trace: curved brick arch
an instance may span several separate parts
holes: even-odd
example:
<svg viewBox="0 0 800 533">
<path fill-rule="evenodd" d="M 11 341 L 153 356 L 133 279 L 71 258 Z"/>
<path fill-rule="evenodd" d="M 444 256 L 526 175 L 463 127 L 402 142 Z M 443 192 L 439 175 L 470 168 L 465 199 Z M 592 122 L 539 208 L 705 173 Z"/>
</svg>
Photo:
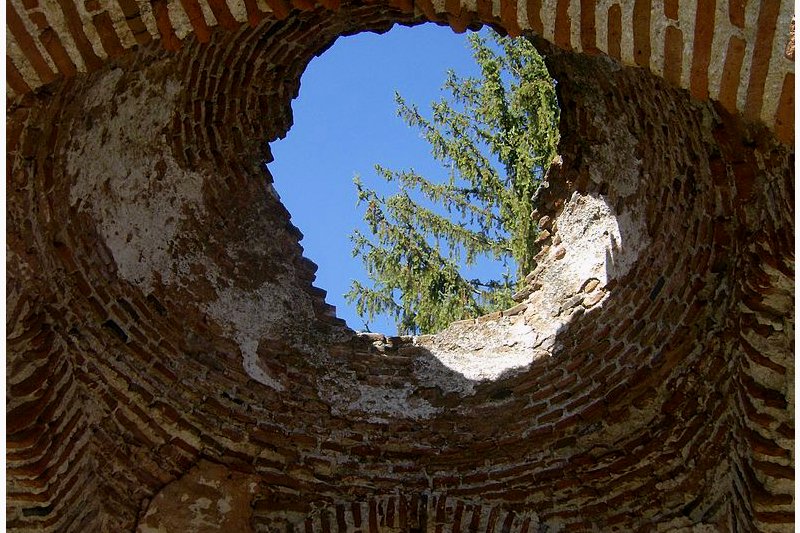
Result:
<svg viewBox="0 0 800 533">
<path fill-rule="evenodd" d="M 741 111 L 748 120 L 761 120 L 786 141 L 793 139 L 794 50 L 793 3 L 787 0 L 773 2 L 705 0 L 690 3 L 671 0 L 618 2 L 611 0 L 579 0 L 473 2 L 397 0 L 386 5 L 436 21 L 448 23 L 457 31 L 463 31 L 473 22 L 493 22 L 513 35 L 530 30 L 564 49 L 607 54 L 625 64 L 644 67 L 678 87 L 689 89 L 695 98 L 719 100 L 728 111 Z M 49 9 L 35 2 L 16 0 L 8 4 L 8 87 L 13 94 L 23 94 L 63 76 L 94 71 L 108 60 L 156 40 L 165 50 L 178 50 L 194 36 L 201 43 L 208 42 L 215 27 L 234 32 L 244 26 L 256 27 L 265 18 L 283 19 L 293 10 L 338 9 L 340 1 L 280 0 L 198 0 L 94 2 L 62 3 Z"/>
<path fill-rule="evenodd" d="M 267 14 L 252 28 L 225 17 L 221 5 L 159 4 L 139 19 L 120 2 L 130 36 L 141 48 L 108 61 L 84 60 L 92 74 L 71 77 L 15 99 L 7 116 L 9 172 L 8 227 L 8 526 L 10 530 L 106 531 L 159 529 L 284 531 L 539 530 L 787 530 L 793 521 L 793 203 L 792 151 L 762 127 L 741 120 L 720 103 L 696 101 L 643 69 L 626 68 L 600 55 L 567 53 L 539 40 L 558 83 L 562 110 L 562 161 L 552 167 L 536 214 L 547 233 L 522 306 L 421 339 L 355 336 L 341 324 L 313 284 L 315 266 L 303 258 L 297 231 L 264 175 L 258 138 L 283 136 L 291 123 L 290 105 L 305 64 L 338 36 L 435 18 L 437 8 L 351 3 L 286 11 L 280 21 Z M 458 359 L 478 360 L 486 352 L 526 363 L 483 381 Z M 175 51 L 163 16 L 179 18 L 178 6 L 191 13 L 197 41 L 175 29 L 183 44 Z M 572 4 L 556 3 L 552 32 L 565 39 L 564 20 L 576 21 Z M 508 16 L 478 4 L 478 19 L 509 27 Z M 212 32 L 202 21 L 213 16 L 230 29 Z M 109 25 L 97 10 L 96 28 Z M 598 225 L 575 224 L 593 216 Z M 86 43 L 75 49 L 90 59 Z M 471 21 L 450 20 L 457 29 Z"/>
</svg>

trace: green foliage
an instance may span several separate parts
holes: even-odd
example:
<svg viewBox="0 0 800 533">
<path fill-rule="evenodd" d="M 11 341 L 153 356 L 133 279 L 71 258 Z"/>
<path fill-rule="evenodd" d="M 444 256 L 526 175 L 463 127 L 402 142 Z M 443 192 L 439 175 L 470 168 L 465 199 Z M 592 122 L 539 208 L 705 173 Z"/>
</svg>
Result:
<svg viewBox="0 0 800 533">
<path fill-rule="evenodd" d="M 493 46 L 474 33 L 469 38 L 473 57 L 480 69 L 480 77 L 461 77 L 449 70 L 443 88 L 447 96 L 431 104 L 431 117 L 424 116 L 397 93 L 398 115 L 410 126 L 416 128 L 430 145 L 433 157 L 448 172 L 445 180 L 433 181 L 410 170 L 395 171 L 376 165 L 376 171 L 385 181 L 396 183 L 400 192 L 384 198 L 355 178 L 359 203 L 366 206 L 364 218 L 372 239 L 356 230 L 352 236 L 354 256 L 361 257 L 373 286 L 355 282 L 345 298 L 356 303 L 357 313 L 369 319 L 384 313 L 396 318 L 400 333 L 422 333 L 440 330 L 453 321 L 490 312 L 512 304 L 511 295 L 518 282 L 510 271 L 514 265 L 521 278 L 533 269 L 537 228 L 530 215 L 533 209 L 531 198 L 556 152 L 558 112 L 553 82 L 539 54 L 528 40 L 495 37 Z M 465 279 L 461 265 L 471 266 L 482 256 L 502 262 L 507 270 L 501 279 Z"/>
</svg>

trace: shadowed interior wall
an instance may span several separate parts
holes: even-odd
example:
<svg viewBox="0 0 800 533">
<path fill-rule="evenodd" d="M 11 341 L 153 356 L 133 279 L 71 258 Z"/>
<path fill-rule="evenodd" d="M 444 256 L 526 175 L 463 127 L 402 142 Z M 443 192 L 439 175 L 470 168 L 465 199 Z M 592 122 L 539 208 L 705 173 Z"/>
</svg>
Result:
<svg viewBox="0 0 800 533">
<path fill-rule="evenodd" d="M 789 3 L 697 4 L 696 12 L 676 3 L 544 2 L 458 3 L 286 3 L 228 2 L 10 4 L 7 208 L 7 527 L 16 531 L 242 531 L 536 531 L 585 530 L 788 531 L 794 522 L 794 311 L 793 40 Z M 314 270 L 262 164 L 270 158 L 266 141 L 286 134 L 304 65 L 341 35 L 427 21 L 447 22 L 456 29 L 483 22 L 514 33 L 532 28 L 556 80 L 562 113 L 560 154 L 539 194 L 540 255 L 517 307 L 472 321 L 457 323 L 438 335 L 413 338 L 353 334 L 313 285 Z M 492 374 L 480 365 L 493 358 L 507 362 L 506 370 Z M 693 24 L 709 11 L 717 14 L 713 27 Z"/>
</svg>

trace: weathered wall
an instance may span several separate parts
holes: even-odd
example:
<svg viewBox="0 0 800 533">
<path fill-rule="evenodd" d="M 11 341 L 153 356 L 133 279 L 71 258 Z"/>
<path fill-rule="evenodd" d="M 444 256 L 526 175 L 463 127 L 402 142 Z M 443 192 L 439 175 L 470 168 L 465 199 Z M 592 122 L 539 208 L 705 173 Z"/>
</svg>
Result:
<svg viewBox="0 0 800 533">
<path fill-rule="evenodd" d="M 9 530 L 96 531 L 210 531 L 226 529 L 331 531 L 492 530 L 789 530 L 793 521 L 794 336 L 793 161 L 790 102 L 775 85 L 745 77 L 747 90 L 724 89 L 745 107 L 729 105 L 709 69 L 710 102 L 694 80 L 695 58 L 718 50 L 719 35 L 744 40 L 743 59 L 723 63 L 768 65 L 764 79 L 792 80 L 793 69 L 779 53 L 788 4 L 728 4 L 730 23 L 717 17 L 714 31 L 694 30 L 689 8 L 663 4 L 664 16 L 681 21 L 686 51 L 679 89 L 655 74 L 659 47 L 651 46 L 650 70 L 627 67 L 603 55 L 574 54 L 538 40 L 558 81 L 562 120 L 561 160 L 552 166 L 536 217 L 545 231 L 538 265 L 515 308 L 418 339 L 352 335 L 313 285 L 315 266 L 303 258 L 297 232 L 262 167 L 269 148 L 257 141 L 285 135 L 291 121 L 290 105 L 306 63 L 340 35 L 423 21 L 446 9 L 455 28 L 467 21 L 455 5 L 346 4 L 295 9 L 274 1 L 242 5 L 197 2 L 79 6 L 76 13 L 99 13 L 78 40 L 75 10 L 25 3 L 30 16 L 43 11 L 61 40 L 41 34 L 33 44 L 80 67 L 57 80 L 28 52 L 9 47 L 12 96 L 8 113 L 7 506 Z M 543 37 L 574 48 L 597 46 L 629 62 L 642 34 L 610 31 L 631 18 L 628 6 L 591 4 L 615 39 L 586 41 L 590 21 L 571 3 L 541 3 Z M 524 13 L 524 4 L 479 4 L 475 17 L 517 31 L 507 13 Z M 76 63 L 114 42 L 107 26 L 131 34 L 109 59 Z M 66 36 L 55 22 L 64 21 L 76 44 L 57 53 Z M 746 102 L 753 101 L 770 116 L 753 121 Z M 11 39 L 26 49 L 19 29 L 10 14 Z M 760 24 L 732 34 L 730 25 L 754 20 Z M 251 16 L 244 28 L 224 15 L 227 5 L 236 20 Z M 211 15 L 227 30 L 208 31 Z M 184 9 L 192 25 L 174 24 Z"/>
<path fill-rule="evenodd" d="M 691 2 L 675 0 L 507 0 L 491 2 L 487 0 L 391 0 L 387 5 L 447 24 L 460 32 L 476 22 L 494 22 L 514 35 L 530 30 L 563 48 L 590 53 L 605 53 L 627 65 L 643 66 L 700 99 L 714 98 L 730 111 L 741 111 L 749 118 L 773 126 L 780 137 L 789 140 L 793 135 L 791 112 L 794 104 L 794 12 L 791 0 L 700 0 Z M 236 30 L 246 24 L 254 28 L 264 19 L 284 19 L 292 9 L 311 10 L 318 5 L 337 10 L 341 0 L 170 0 L 66 1 L 56 4 L 37 0 L 11 0 L 8 5 L 8 87 L 12 94 L 22 94 L 64 76 L 96 70 L 104 61 L 155 41 L 168 50 L 178 50 L 193 37 L 203 43 L 210 41 L 214 27 Z"/>
</svg>

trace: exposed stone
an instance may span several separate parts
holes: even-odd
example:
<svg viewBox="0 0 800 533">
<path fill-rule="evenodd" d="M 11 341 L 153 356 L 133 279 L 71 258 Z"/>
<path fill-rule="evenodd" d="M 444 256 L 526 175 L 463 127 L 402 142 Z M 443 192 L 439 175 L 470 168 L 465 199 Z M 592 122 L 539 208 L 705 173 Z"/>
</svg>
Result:
<svg viewBox="0 0 800 533">
<path fill-rule="evenodd" d="M 548 239 L 551 235 L 549 231 L 545 230 L 544 230 L 539 233 L 539 234 L 536 239 L 536 243 L 540 243 Z"/>
<path fill-rule="evenodd" d="M 578 305 L 584 300 L 584 294 L 578 294 L 570 297 L 562 304 L 562 309 L 569 309 Z"/>
<path fill-rule="evenodd" d="M 457 378 L 458 386 L 450 385 L 446 390 L 457 390 L 461 394 L 474 394 L 480 382 L 524 372 L 535 359 L 533 350 L 538 344 L 539 336 L 532 328 L 509 317 L 498 317 L 495 321 L 469 324 L 462 322 L 453 323 L 450 327 L 423 342 L 417 342 L 418 346 L 425 349 L 431 355 L 422 358 L 417 363 L 416 378 L 431 386 L 444 382 L 452 382 Z"/>
<path fill-rule="evenodd" d="M 506 317 L 513 316 L 517 315 L 524 312 L 528 306 L 526 303 L 521 303 L 503 311 L 502 312 L 502 316 Z"/>
<path fill-rule="evenodd" d="M 386 337 L 383 333 L 366 332 L 358 332 L 356 335 L 361 338 L 374 342 L 386 342 Z"/>
<path fill-rule="evenodd" d="M 549 229 L 550 225 L 551 219 L 549 216 L 545 215 L 540 218 L 538 222 L 538 227 L 543 230 Z"/>
<path fill-rule="evenodd" d="M 535 259 L 536 259 L 537 262 L 541 262 L 546 258 L 549 253 L 551 248 L 551 244 L 546 244 L 541 247 L 541 248 Z"/>
<path fill-rule="evenodd" d="M 537 266 L 534 270 L 529 273 L 525 278 L 525 282 L 529 284 L 535 280 L 540 274 L 542 270 L 541 266 Z"/>
<path fill-rule="evenodd" d="M 532 287 L 526 286 L 513 294 L 512 299 L 517 302 L 521 302 L 525 300 L 533 292 L 534 292 Z"/>
<path fill-rule="evenodd" d="M 584 307 L 590 308 L 602 300 L 605 295 L 604 291 L 597 291 L 584 297 L 582 302 Z"/>
<path fill-rule="evenodd" d="M 476 323 L 482 323 L 491 321 L 495 321 L 503 316 L 503 311 L 497 311 L 495 312 L 489 313 L 481 316 L 476 319 Z"/>
<path fill-rule="evenodd" d="M 588 280 L 587 281 L 584 285 L 583 290 L 583 292 L 587 293 L 587 294 L 592 292 L 593 290 L 599 286 L 600 282 L 597 278 L 593 278 Z"/>
<path fill-rule="evenodd" d="M 385 353 L 386 350 L 388 346 L 386 345 L 388 344 L 383 341 L 374 341 L 372 344 L 373 348 L 379 352 L 380 353 Z"/>
</svg>

